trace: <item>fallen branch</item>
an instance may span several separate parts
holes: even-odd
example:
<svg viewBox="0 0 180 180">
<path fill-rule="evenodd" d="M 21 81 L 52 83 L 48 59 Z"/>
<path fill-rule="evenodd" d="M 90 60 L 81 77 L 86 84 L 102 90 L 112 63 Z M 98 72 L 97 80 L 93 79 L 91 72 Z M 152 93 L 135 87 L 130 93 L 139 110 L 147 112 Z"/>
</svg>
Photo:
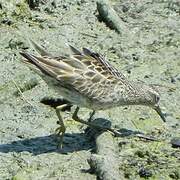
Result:
<svg viewBox="0 0 180 180">
<path fill-rule="evenodd" d="M 127 34 L 127 28 L 125 24 L 119 17 L 116 12 L 111 6 L 108 1 L 109 0 L 98 0 L 97 3 L 97 11 L 98 9 L 100 20 L 101 18 L 103 22 L 104 21 L 106 25 L 112 29 L 113 29 L 120 34 L 124 34 L 126 32 Z"/>
<path fill-rule="evenodd" d="M 118 161 L 119 159 L 115 152 L 116 148 L 114 142 L 113 136 L 108 132 L 104 132 L 96 138 L 96 148 L 97 146 L 96 153 L 98 154 L 92 154 L 88 162 L 91 168 L 91 170 L 95 172 L 99 179 L 106 180 L 123 180 L 124 178 L 123 174 L 119 169 L 120 162 Z"/>
</svg>

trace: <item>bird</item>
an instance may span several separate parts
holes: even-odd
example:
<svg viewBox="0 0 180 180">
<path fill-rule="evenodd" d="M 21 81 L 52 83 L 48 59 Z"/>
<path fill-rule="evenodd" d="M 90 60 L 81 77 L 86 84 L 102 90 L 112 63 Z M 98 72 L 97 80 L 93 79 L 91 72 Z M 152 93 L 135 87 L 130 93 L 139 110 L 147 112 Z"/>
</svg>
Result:
<svg viewBox="0 0 180 180">
<path fill-rule="evenodd" d="M 151 84 L 147 84 L 143 82 L 139 81 L 136 82 L 128 80 L 120 71 L 110 64 L 108 60 L 101 54 L 93 51 L 87 48 L 82 48 L 82 52 L 71 45 L 69 47 L 72 53 L 68 55 L 64 55 L 54 56 L 35 42 L 31 40 L 31 42 L 39 55 L 35 55 L 23 50 L 19 53 L 23 56 L 22 62 L 39 75 L 47 84 L 51 88 L 59 95 L 68 101 L 71 105 L 75 105 L 77 106 L 72 116 L 74 120 L 95 128 L 108 130 L 118 135 L 118 131 L 112 128 L 107 128 L 97 125 L 90 121 L 95 112 L 99 110 L 105 110 L 111 108 L 120 106 L 135 105 L 149 106 L 155 110 L 165 123 L 166 119 L 159 106 L 160 96 L 159 92 L 155 86 Z M 60 137 L 60 145 L 62 148 L 63 139 L 66 129 L 60 111 L 68 105 L 64 104 L 56 107 L 56 113 L 58 117 L 59 126 L 56 130 Z M 81 106 L 93 110 L 88 121 L 79 118 L 78 113 Z"/>
</svg>

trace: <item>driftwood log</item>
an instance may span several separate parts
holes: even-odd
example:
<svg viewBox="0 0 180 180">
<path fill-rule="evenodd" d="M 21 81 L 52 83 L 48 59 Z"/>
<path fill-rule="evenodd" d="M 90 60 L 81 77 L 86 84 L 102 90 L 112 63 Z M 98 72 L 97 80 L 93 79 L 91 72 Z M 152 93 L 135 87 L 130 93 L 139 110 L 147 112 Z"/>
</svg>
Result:
<svg viewBox="0 0 180 180">
<path fill-rule="evenodd" d="M 108 0 L 98 0 L 97 3 L 97 9 L 99 14 L 99 18 L 109 27 L 112 29 L 113 29 L 118 33 L 122 35 L 126 33 L 127 33 L 127 28 L 125 24 L 120 18 L 116 12 L 111 6 Z"/>
<path fill-rule="evenodd" d="M 124 178 L 123 174 L 119 169 L 120 161 L 119 163 L 119 158 L 116 154 L 116 146 L 114 142 L 114 139 L 111 133 L 107 132 L 104 132 L 96 138 L 96 154 L 92 154 L 88 162 L 90 166 L 92 171 L 96 174 L 99 179 L 106 180 L 123 180 Z"/>
</svg>

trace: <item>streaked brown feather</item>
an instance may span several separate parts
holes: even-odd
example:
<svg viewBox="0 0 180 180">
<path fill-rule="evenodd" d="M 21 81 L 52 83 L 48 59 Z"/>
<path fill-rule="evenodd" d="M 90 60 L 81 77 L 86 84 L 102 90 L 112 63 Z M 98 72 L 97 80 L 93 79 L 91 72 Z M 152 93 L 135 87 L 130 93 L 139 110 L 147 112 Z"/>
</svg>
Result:
<svg viewBox="0 0 180 180">
<path fill-rule="evenodd" d="M 102 64 L 100 65 L 106 68 L 104 69 L 107 69 L 109 72 L 110 73 L 115 76 L 119 78 L 124 81 L 126 79 L 124 75 L 121 73 L 107 61 L 103 55 L 99 54 L 94 52 L 89 49 L 85 48 L 83 48 L 83 52 L 85 55 L 93 57 L 95 60 L 96 58 L 96 62 L 94 60 L 94 63 L 100 62 L 98 63 Z"/>
<path fill-rule="evenodd" d="M 33 69 L 40 74 L 43 79 L 60 95 L 71 102 L 71 103 L 81 107 L 87 107 L 94 110 L 107 109 L 115 106 L 130 105 L 147 105 L 154 108 L 158 114 L 159 114 L 163 121 L 165 121 L 165 117 L 162 113 L 158 103 L 159 103 L 159 94 L 156 89 L 153 85 L 147 85 L 143 83 L 136 83 L 130 82 L 115 68 L 101 55 L 90 50 L 84 47 L 82 52 L 71 46 L 70 47 L 74 54 L 73 56 L 67 57 L 60 56 L 58 57 L 54 57 L 50 55 L 43 49 L 39 46 L 34 43 L 35 48 L 40 52 L 41 56 L 37 56 L 24 52 L 19 53 L 27 59 L 22 61 L 29 65 L 31 69 Z"/>
<path fill-rule="evenodd" d="M 119 72 L 111 65 L 107 62 L 103 56 L 93 52 L 87 48 L 83 48 L 83 52 L 82 53 L 74 47 L 70 46 L 74 54 L 68 57 L 50 57 L 46 55 L 44 56 L 38 56 L 32 55 L 28 53 L 23 53 L 24 57 L 28 59 L 28 61 L 37 67 L 43 72 L 54 78 L 65 85 L 67 87 L 73 88 L 83 95 L 90 99 L 95 98 L 100 95 L 105 98 L 109 91 L 104 91 L 104 96 L 102 96 L 102 89 L 111 88 L 113 89 L 116 84 L 124 80 L 124 76 Z M 99 85 L 99 83 L 102 87 L 94 91 L 94 87 Z"/>
</svg>

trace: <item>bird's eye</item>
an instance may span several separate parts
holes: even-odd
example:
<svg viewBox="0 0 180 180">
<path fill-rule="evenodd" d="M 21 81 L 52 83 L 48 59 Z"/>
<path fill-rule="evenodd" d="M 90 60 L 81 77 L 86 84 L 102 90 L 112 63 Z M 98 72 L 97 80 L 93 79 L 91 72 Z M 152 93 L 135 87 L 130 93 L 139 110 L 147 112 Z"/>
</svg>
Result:
<svg viewBox="0 0 180 180">
<path fill-rule="evenodd" d="M 156 96 L 156 102 L 159 102 L 160 98 L 159 96 Z"/>
</svg>

